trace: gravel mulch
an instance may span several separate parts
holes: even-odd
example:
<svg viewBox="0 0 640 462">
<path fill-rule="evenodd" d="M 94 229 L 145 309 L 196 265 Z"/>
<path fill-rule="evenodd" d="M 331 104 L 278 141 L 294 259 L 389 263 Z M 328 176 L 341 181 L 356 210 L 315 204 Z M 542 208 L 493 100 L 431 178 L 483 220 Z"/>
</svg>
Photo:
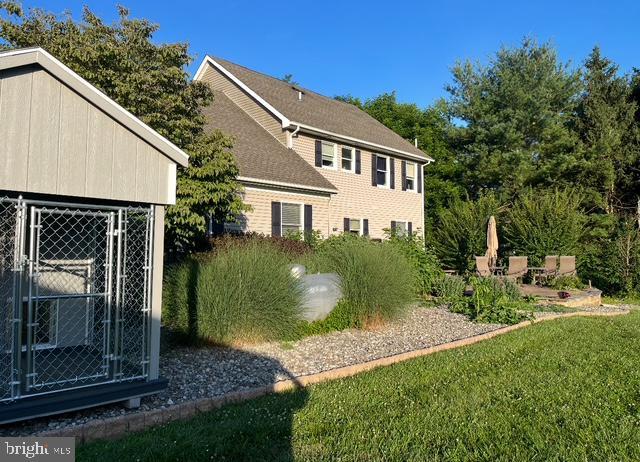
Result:
<svg viewBox="0 0 640 462">
<path fill-rule="evenodd" d="M 231 392 L 270 384 L 280 380 L 321 372 L 470 337 L 498 329 L 503 325 L 473 323 L 464 316 L 452 313 L 444 308 L 415 307 L 407 316 L 376 330 L 351 330 L 310 337 L 291 343 L 274 342 L 232 349 L 219 347 L 203 348 L 175 347 L 163 352 L 160 362 L 161 376 L 170 380 L 168 390 L 154 396 L 143 398 L 141 410 L 169 407 L 174 404 L 199 398 L 218 396 Z M 49 429 L 78 425 L 94 419 L 111 417 L 139 410 L 127 410 L 117 404 L 7 425 L 0 428 L 0 436 L 24 436 Z M 600 306 L 600 310 L 613 309 Z"/>
</svg>

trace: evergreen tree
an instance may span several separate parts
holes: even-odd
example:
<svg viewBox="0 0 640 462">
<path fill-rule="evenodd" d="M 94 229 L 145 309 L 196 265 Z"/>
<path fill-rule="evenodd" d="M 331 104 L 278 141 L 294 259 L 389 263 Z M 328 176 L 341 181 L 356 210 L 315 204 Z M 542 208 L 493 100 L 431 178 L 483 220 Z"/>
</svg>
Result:
<svg viewBox="0 0 640 462">
<path fill-rule="evenodd" d="M 627 78 L 620 76 L 616 65 L 602 55 L 599 48 L 595 47 L 585 63 L 584 84 L 584 91 L 578 107 L 577 129 L 580 136 L 583 157 L 581 167 L 577 172 L 576 182 L 589 192 L 593 203 L 609 215 L 617 209 L 623 208 L 624 190 L 628 182 L 629 170 L 637 156 L 637 145 L 634 139 L 636 104 L 631 97 L 631 89 Z"/>
</svg>

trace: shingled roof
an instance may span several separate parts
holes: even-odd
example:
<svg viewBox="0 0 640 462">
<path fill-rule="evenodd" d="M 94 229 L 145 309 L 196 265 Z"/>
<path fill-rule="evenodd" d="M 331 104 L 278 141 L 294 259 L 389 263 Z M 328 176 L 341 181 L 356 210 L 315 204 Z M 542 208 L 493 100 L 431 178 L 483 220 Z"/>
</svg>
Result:
<svg viewBox="0 0 640 462">
<path fill-rule="evenodd" d="M 214 91 L 214 102 L 203 110 L 207 123 L 207 129 L 218 129 L 234 138 L 232 151 L 237 161 L 241 179 L 254 179 L 279 185 L 330 192 L 337 192 L 336 188 L 324 177 L 294 151 L 284 146 L 222 92 Z"/>
<path fill-rule="evenodd" d="M 220 65 L 293 123 L 303 124 L 329 132 L 375 144 L 397 151 L 430 160 L 422 151 L 390 129 L 354 105 L 326 97 L 310 90 L 283 81 L 252 70 L 220 58 L 208 57 Z M 302 98 L 298 97 L 301 90 Z"/>
</svg>

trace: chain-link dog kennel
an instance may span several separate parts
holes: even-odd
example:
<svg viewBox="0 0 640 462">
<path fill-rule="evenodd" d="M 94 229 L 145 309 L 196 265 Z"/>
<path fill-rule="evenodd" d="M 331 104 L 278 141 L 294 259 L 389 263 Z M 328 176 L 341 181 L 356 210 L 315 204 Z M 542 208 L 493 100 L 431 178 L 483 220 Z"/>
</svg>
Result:
<svg viewBox="0 0 640 462">
<path fill-rule="evenodd" d="M 88 84 L 40 48 L 0 53 L 0 422 L 7 422 L 111 402 L 126 401 L 133 405 L 139 397 L 162 390 L 167 384 L 158 375 L 164 205 L 175 201 L 175 163 L 186 164 L 185 154 Z"/>
</svg>

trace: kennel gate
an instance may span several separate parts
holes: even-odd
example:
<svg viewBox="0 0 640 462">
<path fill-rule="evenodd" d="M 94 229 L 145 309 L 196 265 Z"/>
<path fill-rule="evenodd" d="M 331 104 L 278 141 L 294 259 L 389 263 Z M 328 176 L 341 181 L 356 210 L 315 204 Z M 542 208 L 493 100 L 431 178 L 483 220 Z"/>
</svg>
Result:
<svg viewBox="0 0 640 462">
<path fill-rule="evenodd" d="M 147 379 L 149 370 L 150 316 L 153 226 L 153 208 L 97 206 L 5 198 L 0 200 L 0 293 L 2 330 L 0 334 L 0 401 L 12 401 L 19 398 L 102 384 Z"/>
</svg>

